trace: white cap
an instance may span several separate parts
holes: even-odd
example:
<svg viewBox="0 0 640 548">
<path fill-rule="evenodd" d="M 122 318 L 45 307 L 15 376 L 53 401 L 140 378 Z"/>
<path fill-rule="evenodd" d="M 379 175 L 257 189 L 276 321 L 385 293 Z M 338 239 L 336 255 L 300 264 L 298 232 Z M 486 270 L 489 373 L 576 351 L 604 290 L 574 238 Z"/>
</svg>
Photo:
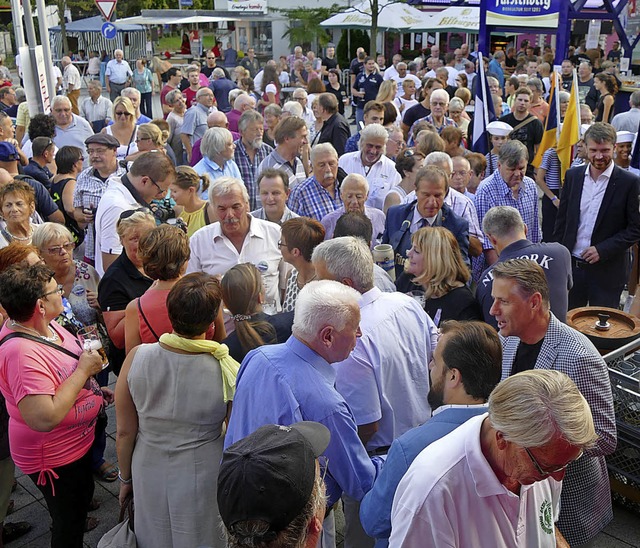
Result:
<svg viewBox="0 0 640 548">
<path fill-rule="evenodd" d="M 635 137 L 636 134 L 632 132 L 628 131 L 618 131 L 617 134 L 617 139 L 616 144 L 627 143 L 631 143 L 634 141 Z"/>
<path fill-rule="evenodd" d="M 587 131 L 591 125 L 592 124 L 581 124 L 580 127 L 580 138 L 582 139 Z"/>
<path fill-rule="evenodd" d="M 508 124 L 504 122 L 498 121 L 492 121 L 487 126 L 487 130 L 491 135 L 498 136 L 507 137 L 513 131 L 513 127 Z"/>
</svg>

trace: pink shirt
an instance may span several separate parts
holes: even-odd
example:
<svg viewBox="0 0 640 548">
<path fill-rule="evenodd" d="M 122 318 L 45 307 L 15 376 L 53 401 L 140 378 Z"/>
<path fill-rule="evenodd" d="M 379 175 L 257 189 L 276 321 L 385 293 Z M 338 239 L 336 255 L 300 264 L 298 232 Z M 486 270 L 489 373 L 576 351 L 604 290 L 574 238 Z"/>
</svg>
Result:
<svg viewBox="0 0 640 548">
<path fill-rule="evenodd" d="M 44 344 L 21 338 L 13 338 L 2 345 L 0 356 L 0 390 L 5 398 L 9 417 L 9 436 L 12 459 L 25 474 L 40 473 L 37 484 L 45 484 L 47 475 L 52 479 L 56 477 L 52 469 L 74 462 L 86 454 L 93 443 L 96 419 L 103 402 L 103 396 L 96 380 L 92 376 L 80 391 L 72 408 L 60 423 L 51 432 L 38 432 L 30 428 L 22 418 L 17 404 L 27 395 L 54 395 L 59 387 L 77 368 L 77 360 Z M 55 322 L 50 323 L 62 340 L 62 346 L 79 356 L 81 350 L 75 337 Z M 7 321 L 0 332 L 0 339 L 12 332 Z"/>
</svg>

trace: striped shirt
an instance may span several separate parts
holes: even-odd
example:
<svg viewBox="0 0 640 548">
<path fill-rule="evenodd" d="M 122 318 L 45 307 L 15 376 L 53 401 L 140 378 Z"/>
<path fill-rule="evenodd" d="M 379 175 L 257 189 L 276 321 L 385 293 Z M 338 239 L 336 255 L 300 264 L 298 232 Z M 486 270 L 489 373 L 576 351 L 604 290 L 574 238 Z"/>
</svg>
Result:
<svg viewBox="0 0 640 548">
<path fill-rule="evenodd" d="M 276 168 L 283 169 L 289 176 L 289 188 L 292 190 L 299 184 L 306 180 L 307 176 L 302 162 L 299 158 L 295 158 L 293 164 L 285 159 L 278 153 L 277 149 L 275 149 L 261 162 L 258 168 L 257 175 L 259 175 L 264 169 L 271 168 Z"/>
<path fill-rule="evenodd" d="M 542 169 L 546 169 L 544 180 L 549 189 L 554 190 L 560 189 L 561 186 L 560 181 L 560 162 L 555 148 L 550 148 L 544 153 L 540 167 Z"/>
</svg>

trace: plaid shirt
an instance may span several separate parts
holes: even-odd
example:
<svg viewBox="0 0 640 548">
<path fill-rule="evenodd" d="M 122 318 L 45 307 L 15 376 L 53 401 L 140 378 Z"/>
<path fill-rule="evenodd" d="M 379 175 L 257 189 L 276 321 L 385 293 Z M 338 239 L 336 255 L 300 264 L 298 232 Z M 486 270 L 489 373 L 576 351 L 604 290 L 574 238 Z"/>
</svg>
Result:
<svg viewBox="0 0 640 548">
<path fill-rule="evenodd" d="M 326 215 L 334 211 L 342 206 L 339 189 L 335 188 L 335 198 L 332 198 L 328 191 L 323 188 L 313 175 L 298 185 L 291 192 L 288 201 L 289 208 L 299 215 L 315 219 L 319 221 Z"/>
<path fill-rule="evenodd" d="M 94 172 L 94 168 L 90 167 L 84 170 L 78 175 L 74 192 L 73 203 L 73 207 L 93 209 L 94 215 L 103 193 L 107 189 L 109 179 L 114 176 L 119 177 L 126 173 L 126 169 L 118 164 L 116 171 L 105 180 L 100 179 Z M 85 228 L 85 257 L 95 260 L 95 229 L 92 222 Z"/>
<path fill-rule="evenodd" d="M 475 196 L 475 204 L 480 225 L 481 227 L 484 217 L 490 208 L 498 205 L 515 207 L 519 212 L 528 228 L 527 238 L 534 243 L 539 243 L 541 239 L 538 212 L 538 200 L 536 183 L 530 178 L 525 176 L 520 186 L 517 200 L 513 197 L 512 192 L 501 176 L 497 169 L 492 176 L 483 180 L 477 190 Z M 492 248 L 491 243 L 485 235 L 482 240 L 484 250 Z"/>
<path fill-rule="evenodd" d="M 445 127 L 458 127 L 455 121 L 445 116 L 443 119 L 443 123 L 441 126 L 437 126 L 434 122 L 431 114 L 421 118 L 420 118 L 414 122 L 411 127 L 409 133 L 410 138 L 409 139 L 408 146 L 414 146 L 414 129 L 417 124 L 424 121 L 428 122 L 434 126 L 439 135 Z"/>
<path fill-rule="evenodd" d="M 249 194 L 251 212 L 260 206 L 260 199 L 256 183 L 258 172 L 258 168 L 263 160 L 273 151 L 272 147 L 264 143 L 260 148 L 255 151 L 253 162 L 249 158 L 246 148 L 241 139 L 235 141 L 236 148 L 234 154 L 234 158 L 239 169 L 244 183 Z"/>
</svg>

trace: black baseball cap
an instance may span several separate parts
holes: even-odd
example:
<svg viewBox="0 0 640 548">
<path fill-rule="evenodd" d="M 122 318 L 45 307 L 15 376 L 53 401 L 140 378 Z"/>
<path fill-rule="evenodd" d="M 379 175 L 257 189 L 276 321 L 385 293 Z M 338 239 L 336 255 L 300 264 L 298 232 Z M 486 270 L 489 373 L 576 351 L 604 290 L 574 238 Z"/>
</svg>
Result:
<svg viewBox="0 0 640 548">
<path fill-rule="evenodd" d="M 224 452 L 219 472 L 217 496 L 220 515 L 227 529 L 232 532 L 236 523 L 251 520 L 260 520 L 271 524 L 270 531 L 276 533 L 285 529 L 307 504 L 312 492 L 316 475 L 316 460 L 328 447 L 331 432 L 323 425 L 317 422 L 303 421 L 290 426 L 266 425 L 227 448 Z"/>
</svg>

